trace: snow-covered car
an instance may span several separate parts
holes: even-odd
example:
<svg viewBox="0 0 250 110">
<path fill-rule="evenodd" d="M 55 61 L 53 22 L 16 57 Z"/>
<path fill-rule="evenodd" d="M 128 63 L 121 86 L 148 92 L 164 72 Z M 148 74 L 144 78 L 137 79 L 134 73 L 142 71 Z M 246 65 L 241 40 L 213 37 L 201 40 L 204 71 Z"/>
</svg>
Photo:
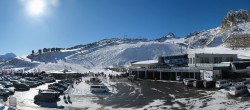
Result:
<svg viewBox="0 0 250 110">
<path fill-rule="evenodd" d="M 103 85 L 99 84 L 101 85 L 92 85 L 90 86 L 90 90 L 92 93 L 101 92 L 107 92 L 110 90 L 106 87 L 108 86 Z"/>
</svg>

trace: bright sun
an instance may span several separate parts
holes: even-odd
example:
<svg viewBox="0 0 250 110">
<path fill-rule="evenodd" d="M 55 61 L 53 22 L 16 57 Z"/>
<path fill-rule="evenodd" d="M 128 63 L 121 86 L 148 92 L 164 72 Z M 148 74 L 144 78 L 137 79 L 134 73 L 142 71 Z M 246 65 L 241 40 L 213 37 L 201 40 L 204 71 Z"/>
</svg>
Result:
<svg viewBox="0 0 250 110">
<path fill-rule="evenodd" d="M 40 16 L 44 14 L 46 5 L 44 1 L 45 0 L 30 0 L 30 1 L 27 6 L 27 9 L 30 15 L 36 16 Z"/>
</svg>

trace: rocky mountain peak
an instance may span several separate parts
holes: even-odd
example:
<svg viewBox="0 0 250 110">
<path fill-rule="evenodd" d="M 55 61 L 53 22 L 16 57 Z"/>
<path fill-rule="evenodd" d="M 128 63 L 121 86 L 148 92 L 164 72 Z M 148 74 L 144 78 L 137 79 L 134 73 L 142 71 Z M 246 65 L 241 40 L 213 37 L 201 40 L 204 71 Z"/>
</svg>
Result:
<svg viewBox="0 0 250 110">
<path fill-rule="evenodd" d="M 233 26 L 235 26 L 240 23 L 249 22 L 250 22 L 250 13 L 246 10 L 241 9 L 237 11 L 229 11 L 225 17 L 224 18 L 222 22 L 221 28 L 223 29 L 227 29 Z"/>
<path fill-rule="evenodd" d="M 161 37 L 157 39 L 155 39 L 155 41 L 162 42 L 163 42 L 169 39 L 173 39 L 177 37 L 173 34 L 175 33 L 170 32 L 165 36 Z"/>
</svg>

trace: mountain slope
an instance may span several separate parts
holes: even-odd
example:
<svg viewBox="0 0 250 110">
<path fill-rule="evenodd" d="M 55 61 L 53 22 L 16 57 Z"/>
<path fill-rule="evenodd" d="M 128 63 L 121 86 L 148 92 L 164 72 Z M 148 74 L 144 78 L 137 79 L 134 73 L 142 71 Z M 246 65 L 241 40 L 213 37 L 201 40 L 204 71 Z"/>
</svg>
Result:
<svg viewBox="0 0 250 110">
<path fill-rule="evenodd" d="M 111 66 L 119 66 L 129 64 L 129 62 L 133 61 L 146 60 L 153 59 L 157 59 L 158 56 L 165 55 L 172 55 L 181 54 L 181 51 L 186 54 L 186 50 L 181 48 L 178 44 L 164 43 L 150 41 L 148 42 L 140 42 L 131 44 L 129 43 L 124 43 L 114 46 L 106 46 L 102 45 L 93 47 L 94 48 L 82 49 L 76 49 L 74 54 L 67 56 L 64 60 L 60 60 L 56 63 L 52 63 L 40 64 L 38 68 L 50 70 L 54 70 L 59 68 L 62 69 L 64 68 L 71 69 L 79 71 L 86 71 L 92 69 L 102 69 Z M 61 52 L 61 54 L 65 54 L 65 52 Z M 50 65 L 52 66 L 47 66 Z"/>
<path fill-rule="evenodd" d="M 225 40 L 229 38 L 231 34 L 250 34 L 250 24 L 247 19 L 250 18 L 245 16 L 250 14 L 245 14 L 241 11 L 237 11 L 233 13 L 233 15 L 237 22 L 232 21 L 232 20 L 228 14 L 223 20 L 223 23 L 227 23 L 234 22 L 234 25 L 221 24 L 223 25 L 227 25 L 227 28 L 222 26 L 215 28 L 192 33 L 188 35 L 184 38 L 176 38 L 174 34 L 170 33 L 163 37 L 156 39 L 152 40 L 142 39 L 120 38 L 105 39 L 97 42 L 91 43 L 84 45 L 79 45 L 55 52 L 49 52 L 40 54 L 30 55 L 23 57 L 17 57 L 5 60 L 0 60 L 0 66 L 19 67 L 24 67 L 28 70 L 34 68 L 38 68 L 41 70 L 49 71 L 65 69 L 65 68 L 74 70 L 80 72 L 97 71 L 110 66 L 114 66 L 127 65 L 130 61 L 148 60 L 155 59 L 159 56 L 164 56 L 181 54 L 186 53 L 227 53 L 235 53 L 239 54 L 239 57 L 246 58 L 250 58 L 248 54 L 249 50 L 233 50 L 225 46 Z M 244 16 L 242 17 L 236 17 L 238 16 Z"/>
</svg>

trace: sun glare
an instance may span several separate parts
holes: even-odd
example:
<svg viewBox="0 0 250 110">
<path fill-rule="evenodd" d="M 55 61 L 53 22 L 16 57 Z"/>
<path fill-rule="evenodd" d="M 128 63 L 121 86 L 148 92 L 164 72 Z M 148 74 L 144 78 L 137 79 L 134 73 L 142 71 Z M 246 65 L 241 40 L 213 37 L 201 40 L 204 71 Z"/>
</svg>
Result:
<svg viewBox="0 0 250 110">
<path fill-rule="evenodd" d="M 42 0 L 31 0 L 28 4 L 27 9 L 30 15 L 35 16 L 40 16 L 44 14 L 45 9 L 45 5 L 46 5 L 44 1 Z"/>
</svg>

